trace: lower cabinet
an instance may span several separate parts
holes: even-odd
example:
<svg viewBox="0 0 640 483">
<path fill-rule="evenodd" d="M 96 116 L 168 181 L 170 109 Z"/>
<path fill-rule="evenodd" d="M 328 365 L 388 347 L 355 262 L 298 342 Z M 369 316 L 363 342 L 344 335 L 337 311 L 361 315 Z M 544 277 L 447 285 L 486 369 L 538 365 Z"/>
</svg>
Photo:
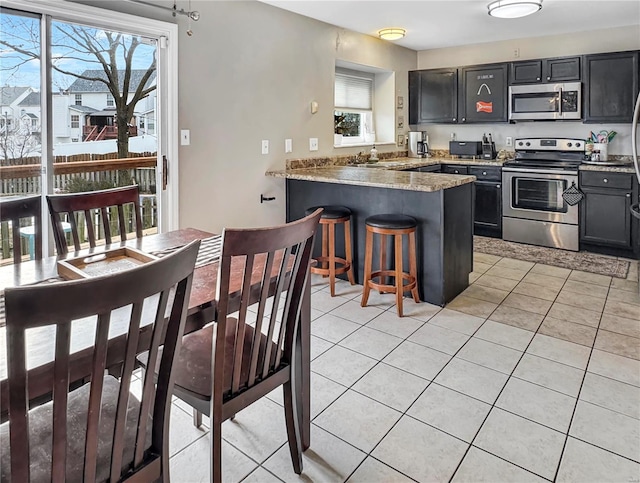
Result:
<svg viewBox="0 0 640 483">
<path fill-rule="evenodd" d="M 580 172 L 580 187 L 585 196 L 581 203 L 580 214 L 580 243 L 588 248 L 595 247 L 608 247 L 629 250 L 633 250 L 636 242 L 634 232 L 635 222 L 630 212 L 630 207 L 637 196 L 637 191 L 632 174 L 604 172 Z"/>
<path fill-rule="evenodd" d="M 502 194 L 501 183 L 493 181 L 475 181 L 476 198 L 475 203 L 474 234 L 497 237 L 501 238 L 502 234 Z"/>
</svg>

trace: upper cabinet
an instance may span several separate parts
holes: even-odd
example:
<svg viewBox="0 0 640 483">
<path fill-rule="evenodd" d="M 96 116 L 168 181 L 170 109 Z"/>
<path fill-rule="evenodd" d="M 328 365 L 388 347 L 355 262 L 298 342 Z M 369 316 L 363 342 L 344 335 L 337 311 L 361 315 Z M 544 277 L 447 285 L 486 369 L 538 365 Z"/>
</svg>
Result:
<svg viewBox="0 0 640 483">
<path fill-rule="evenodd" d="M 458 107 L 459 122 L 468 123 L 507 122 L 508 118 L 507 100 L 508 88 L 508 64 L 492 64 L 487 65 L 464 67 L 459 70 L 459 82 L 461 86 Z"/>
<path fill-rule="evenodd" d="M 458 89 L 458 68 L 453 68 L 441 69 L 414 71 L 409 71 L 409 124 L 433 123 L 457 123 Z"/>
<path fill-rule="evenodd" d="M 614 122 L 627 123 L 632 121 L 634 105 L 639 89 L 639 51 L 628 51 L 615 53 L 587 55 L 584 58 L 584 71 L 583 75 L 584 87 L 584 121 L 596 123 Z"/>
<path fill-rule="evenodd" d="M 510 85 L 523 84 L 546 83 L 573 81 L 579 81 L 581 76 L 581 57 L 572 57 L 555 58 L 526 61 L 514 62 L 510 64 Z"/>
</svg>

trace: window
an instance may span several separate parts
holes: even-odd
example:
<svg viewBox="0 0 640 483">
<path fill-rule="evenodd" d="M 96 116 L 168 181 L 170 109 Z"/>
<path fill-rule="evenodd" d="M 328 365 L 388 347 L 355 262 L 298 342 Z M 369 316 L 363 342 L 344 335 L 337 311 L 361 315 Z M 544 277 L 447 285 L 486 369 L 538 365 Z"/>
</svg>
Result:
<svg viewBox="0 0 640 483">
<path fill-rule="evenodd" d="M 143 115 L 140 119 L 139 123 L 139 127 L 142 129 L 144 129 L 145 125 L 145 119 Z"/>
<path fill-rule="evenodd" d="M 374 76 L 370 73 L 341 68 L 336 68 L 335 79 L 334 112 L 334 145 L 361 144 L 374 141 L 373 116 Z"/>
<path fill-rule="evenodd" d="M 82 105 L 82 95 L 80 94 L 75 94 L 75 105 Z"/>
<path fill-rule="evenodd" d="M 71 128 L 79 128 L 80 115 L 71 115 Z"/>
<path fill-rule="evenodd" d="M 112 107 L 116 104 L 115 103 L 113 96 L 111 94 L 107 94 L 107 96 L 106 103 L 107 107 Z"/>
<path fill-rule="evenodd" d="M 34 128 L 38 127 L 37 126 L 37 119 L 32 119 L 31 122 L 31 126 Z"/>
</svg>

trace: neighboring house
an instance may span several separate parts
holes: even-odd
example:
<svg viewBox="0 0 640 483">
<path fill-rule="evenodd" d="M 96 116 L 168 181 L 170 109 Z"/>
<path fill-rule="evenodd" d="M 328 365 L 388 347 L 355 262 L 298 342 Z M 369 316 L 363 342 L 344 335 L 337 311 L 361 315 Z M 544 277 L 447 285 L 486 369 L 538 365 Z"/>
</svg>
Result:
<svg viewBox="0 0 640 483">
<path fill-rule="evenodd" d="M 3 86 L 0 89 L 0 132 L 4 132 L 7 126 L 11 128 L 24 113 L 32 111 L 20 107 L 20 103 L 32 94 L 36 94 L 39 98 L 39 94 L 31 87 Z M 39 117 L 39 105 L 38 107 L 38 119 Z"/>
</svg>

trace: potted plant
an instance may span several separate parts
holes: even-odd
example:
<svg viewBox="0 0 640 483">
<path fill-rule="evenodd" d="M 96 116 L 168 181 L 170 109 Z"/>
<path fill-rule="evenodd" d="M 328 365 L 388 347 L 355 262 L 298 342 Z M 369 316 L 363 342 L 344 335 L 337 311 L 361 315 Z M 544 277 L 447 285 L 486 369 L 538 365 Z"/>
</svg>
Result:
<svg viewBox="0 0 640 483">
<path fill-rule="evenodd" d="M 334 114 L 334 146 L 338 146 L 342 144 L 343 135 L 345 130 L 343 123 L 345 120 L 345 115 Z"/>
</svg>

